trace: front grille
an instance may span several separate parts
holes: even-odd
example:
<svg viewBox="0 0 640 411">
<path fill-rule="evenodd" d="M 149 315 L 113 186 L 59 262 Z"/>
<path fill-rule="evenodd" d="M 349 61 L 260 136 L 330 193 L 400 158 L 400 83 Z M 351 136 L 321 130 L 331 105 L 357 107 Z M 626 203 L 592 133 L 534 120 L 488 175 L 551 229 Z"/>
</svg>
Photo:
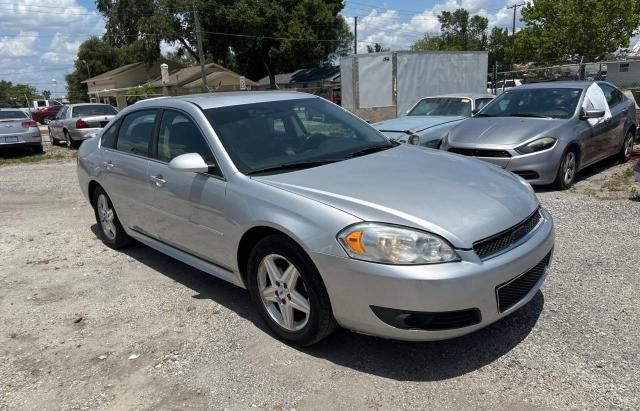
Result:
<svg viewBox="0 0 640 411">
<path fill-rule="evenodd" d="M 448 151 L 450 152 L 467 156 L 479 157 L 496 158 L 509 158 L 512 156 L 509 152 L 502 150 L 478 149 L 471 149 L 451 147 Z"/>
<path fill-rule="evenodd" d="M 503 312 L 512 307 L 524 298 L 530 291 L 540 280 L 544 275 L 550 261 L 551 253 L 550 253 L 533 268 L 517 277 L 496 287 L 496 295 L 499 312 Z"/>
<path fill-rule="evenodd" d="M 400 310 L 375 306 L 370 307 L 377 317 L 386 323 L 396 328 L 433 331 L 447 330 L 466 327 L 480 323 L 481 320 L 480 311 L 475 308 L 454 311 L 440 312 L 420 312 Z"/>
<path fill-rule="evenodd" d="M 541 219 L 540 212 L 538 208 L 535 212 L 526 219 L 517 225 L 497 234 L 474 243 L 473 248 L 477 255 L 482 259 L 484 259 L 494 255 L 506 249 L 521 239 L 534 229 Z"/>
</svg>

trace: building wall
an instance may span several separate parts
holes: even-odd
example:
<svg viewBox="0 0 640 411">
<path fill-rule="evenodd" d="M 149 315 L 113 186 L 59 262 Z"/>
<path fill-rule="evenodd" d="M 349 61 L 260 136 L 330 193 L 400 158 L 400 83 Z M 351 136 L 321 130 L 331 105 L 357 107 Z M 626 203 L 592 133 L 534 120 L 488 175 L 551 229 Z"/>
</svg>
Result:
<svg viewBox="0 0 640 411">
<path fill-rule="evenodd" d="M 635 84 L 640 86 L 640 61 L 630 61 L 628 62 L 619 62 L 607 63 L 607 75 L 606 80 L 618 86 L 623 87 L 627 87 Z M 628 71 L 624 72 L 619 71 L 621 64 L 628 64 Z"/>
</svg>

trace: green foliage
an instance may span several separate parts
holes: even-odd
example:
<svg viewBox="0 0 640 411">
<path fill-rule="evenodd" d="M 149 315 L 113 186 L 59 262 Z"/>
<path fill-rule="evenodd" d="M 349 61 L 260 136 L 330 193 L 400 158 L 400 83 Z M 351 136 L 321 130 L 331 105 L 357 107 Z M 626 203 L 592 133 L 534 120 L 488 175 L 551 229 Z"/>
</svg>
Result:
<svg viewBox="0 0 640 411">
<path fill-rule="evenodd" d="M 149 84 L 144 85 L 130 88 L 128 91 L 127 102 L 128 104 L 132 104 L 138 101 L 157 96 L 155 93 L 155 88 Z"/>
<path fill-rule="evenodd" d="M 439 37 L 426 37 L 410 46 L 412 50 L 420 51 L 429 50 L 454 50 L 458 51 L 475 50 L 486 50 L 488 39 L 487 37 L 488 19 L 477 15 L 471 16 L 466 9 L 461 8 L 451 12 L 447 11 L 443 11 L 438 17 L 441 27 L 441 33 Z"/>
<path fill-rule="evenodd" d="M 0 101 L 14 107 L 26 107 L 31 105 L 31 101 L 37 99 L 38 95 L 35 87 L 25 84 L 14 84 L 9 81 L 0 80 Z"/>
<path fill-rule="evenodd" d="M 372 47 L 372 45 L 367 45 L 367 51 L 368 53 L 372 53 L 385 52 L 390 50 L 389 48 L 385 48 L 380 45 L 379 43 L 375 43 Z"/>
<path fill-rule="evenodd" d="M 595 61 L 620 48 L 628 47 L 631 36 L 640 24 L 640 2 L 636 0 L 538 0 L 528 3 L 522 10 L 522 19 L 527 26 L 516 35 L 516 60 L 521 62 L 534 61 L 539 63 L 552 64 L 563 62 L 579 62 L 581 58 L 587 61 Z"/>
</svg>

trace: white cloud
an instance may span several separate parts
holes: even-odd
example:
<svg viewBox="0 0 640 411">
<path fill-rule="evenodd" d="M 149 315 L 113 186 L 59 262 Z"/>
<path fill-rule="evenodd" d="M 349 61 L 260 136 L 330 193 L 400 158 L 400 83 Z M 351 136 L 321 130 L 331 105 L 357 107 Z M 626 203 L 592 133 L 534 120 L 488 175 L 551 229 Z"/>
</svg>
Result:
<svg viewBox="0 0 640 411">
<path fill-rule="evenodd" d="M 2 4 L 0 11 L 0 19 L 3 29 L 8 30 L 63 31 L 86 33 L 101 33 L 104 28 L 104 20 L 98 12 L 92 11 L 81 5 L 75 0 L 16 0 Z"/>
<path fill-rule="evenodd" d="M 31 32 L 21 31 L 15 36 L 6 36 L 0 37 L 0 54 L 4 57 L 25 57 L 32 56 L 37 54 L 36 47 L 38 36 L 38 32 Z"/>
<path fill-rule="evenodd" d="M 40 60 L 45 63 L 54 64 L 59 64 L 63 63 L 68 64 L 72 64 L 76 58 L 78 49 L 82 41 L 75 39 L 69 39 L 68 36 L 62 33 L 55 33 L 51 41 L 47 51 L 40 56 Z"/>
</svg>

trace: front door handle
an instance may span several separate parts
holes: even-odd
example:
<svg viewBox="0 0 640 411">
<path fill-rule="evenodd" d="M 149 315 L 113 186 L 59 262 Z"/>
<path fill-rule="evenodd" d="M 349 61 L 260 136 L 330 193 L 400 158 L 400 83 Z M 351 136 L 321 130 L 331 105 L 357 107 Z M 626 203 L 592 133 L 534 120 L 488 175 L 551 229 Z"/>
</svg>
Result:
<svg viewBox="0 0 640 411">
<path fill-rule="evenodd" d="M 163 187 L 166 183 L 166 181 L 161 174 L 157 174 L 159 175 L 152 176 L 150 177 L 150 181 L 158 188 L 159 188 Z"/>
<path fill-rule="evenodd" d="M 110 171 L 114 168 L 114 164 L 110 161 L 104 161 L 102 164 L 106 171 Z"/>
</svg>

